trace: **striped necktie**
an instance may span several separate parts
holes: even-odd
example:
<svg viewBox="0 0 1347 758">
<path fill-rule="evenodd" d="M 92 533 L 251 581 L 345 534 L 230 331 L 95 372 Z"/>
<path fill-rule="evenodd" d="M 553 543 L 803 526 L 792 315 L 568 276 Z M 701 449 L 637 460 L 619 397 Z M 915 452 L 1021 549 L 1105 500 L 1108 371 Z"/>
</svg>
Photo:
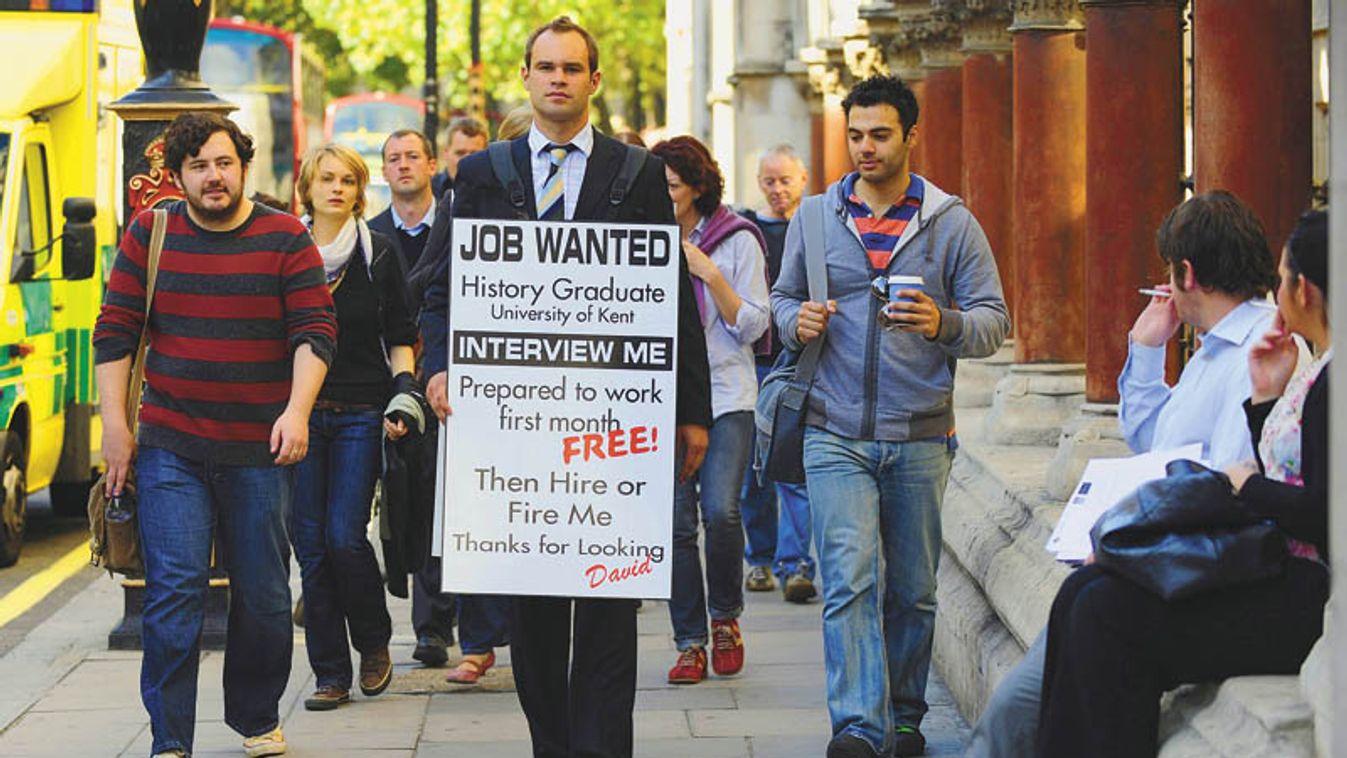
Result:
<svg viewBox="0 0 1347 758">
<path fill-rule="evenodd" d="M 537 200 L 538 219 L 544 221 L 558 221 L 565 219 L 565 187 L 564 174 L 560 169 L 568 154 L 577 148 L 574 144 L 558 145 L 550 143 L 543 148 L 549 157 L 550 163 L 549 171 L 541 192 Z"/>
</svg>

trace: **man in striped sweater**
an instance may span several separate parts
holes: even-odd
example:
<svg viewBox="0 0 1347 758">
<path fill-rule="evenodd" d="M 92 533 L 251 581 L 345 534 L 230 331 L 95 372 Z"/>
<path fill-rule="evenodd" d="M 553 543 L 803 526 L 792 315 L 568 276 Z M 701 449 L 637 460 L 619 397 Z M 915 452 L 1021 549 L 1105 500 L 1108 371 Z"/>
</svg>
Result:
<svg viewBox="0 0 1347 758">
<path fill-rule="evenodd" d="M 143 212 L 129 224 L 114 265 L 94 337 L 110 495 L 119 495 L 136 460 L 139 524 L 146 570 L 141 695 L 151 720 L 155 756 L 186 756 L 192 752 L 199 654 L 213 533 L 218 527 L 222 562 L 232 583 L 224 673 L 225 722 L 242 735 L 248 756 L 281 755 L 286 748 L 279 726 L 278 702 L 288 679 L 292 650 L 287 519 L 293 466 L 307 454 L 308 416 L 335 350 L 336 321 L 320 255 L 300 220 L 253 203 L 243 196 L 244 179 L 253 151 L 251 140 L 233 123 L 216 114 L 188 113 L 176 118 L 165 134 L 166 165 L 176 173 L 188 199 L 167 205 L 168 223 L 148 325 L 145 318 L 146 276 L 153 216 Z M 132 363 L 142 327 L 150 335 L 138 440 L 124 414 Z"/>
</svg>

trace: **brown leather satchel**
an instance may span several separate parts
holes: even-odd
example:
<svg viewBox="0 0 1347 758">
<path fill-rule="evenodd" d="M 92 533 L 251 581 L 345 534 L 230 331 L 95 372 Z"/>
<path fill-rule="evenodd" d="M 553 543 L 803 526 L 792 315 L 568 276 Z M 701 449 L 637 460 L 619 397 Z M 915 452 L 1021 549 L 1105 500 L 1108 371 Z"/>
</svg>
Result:
<svg viewBox="0 0 1347 758">
<path fill-rule="evenodd" d="M 91 538 L 91 564 L 106 569 L 110 574 L 121 574 L 131 578 L 143 577 L 144 569 L 138 526 L 136 490 L 133 467 L 129 472 L 120 496 L 110 498 L 106 496 L 106 471 L 89 490 L 88 510 Z M 145 306 L 145 319 L 133 365 L 127 398 L 126 411 L 132 434 L 136 434 L 144 377 L 144 362 L 147 343 L 149 317 L 167 225 L 167 210 L 155 208 L 148 255 Z"/>
</svg>

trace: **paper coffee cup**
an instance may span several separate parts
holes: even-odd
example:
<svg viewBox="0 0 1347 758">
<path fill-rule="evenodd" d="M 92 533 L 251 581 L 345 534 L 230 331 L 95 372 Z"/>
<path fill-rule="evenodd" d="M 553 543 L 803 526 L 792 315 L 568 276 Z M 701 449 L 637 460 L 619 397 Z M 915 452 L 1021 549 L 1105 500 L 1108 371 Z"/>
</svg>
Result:
<svg viewBox="0 0 1347 758">
<path fill-rule="evenodd" d="M 898 293 L 902 290 L 924 290 L 924 279 L 918 275 L 907 275 L 895 274 L 888 277 L 888 290 L 890 302 L 904 301 L 909 302 L 914 301 L 909 297 L 900 297 Z"/>
</svg>

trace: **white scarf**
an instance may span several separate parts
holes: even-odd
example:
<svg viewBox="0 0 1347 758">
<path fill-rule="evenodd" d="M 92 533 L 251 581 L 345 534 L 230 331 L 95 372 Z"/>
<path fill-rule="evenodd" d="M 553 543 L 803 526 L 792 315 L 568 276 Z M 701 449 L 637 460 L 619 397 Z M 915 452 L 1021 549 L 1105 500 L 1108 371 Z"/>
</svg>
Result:
<svg viewBox="0 0 1347 758">
<path fill-rule="evenodd" d="M 368 265 L 372 262 L 372 239 L 367 225 L 363 219 L 350 216 L 334 239 L 328 244 L 318 246 L 324 265 L 326 279 L 329 284 L 335 280 L 345 268 L 354 250 L 358 239 Z M 308 228 L 312 229 L 313 219 L 306 214 L 302 219 Z"/>
</svg>

